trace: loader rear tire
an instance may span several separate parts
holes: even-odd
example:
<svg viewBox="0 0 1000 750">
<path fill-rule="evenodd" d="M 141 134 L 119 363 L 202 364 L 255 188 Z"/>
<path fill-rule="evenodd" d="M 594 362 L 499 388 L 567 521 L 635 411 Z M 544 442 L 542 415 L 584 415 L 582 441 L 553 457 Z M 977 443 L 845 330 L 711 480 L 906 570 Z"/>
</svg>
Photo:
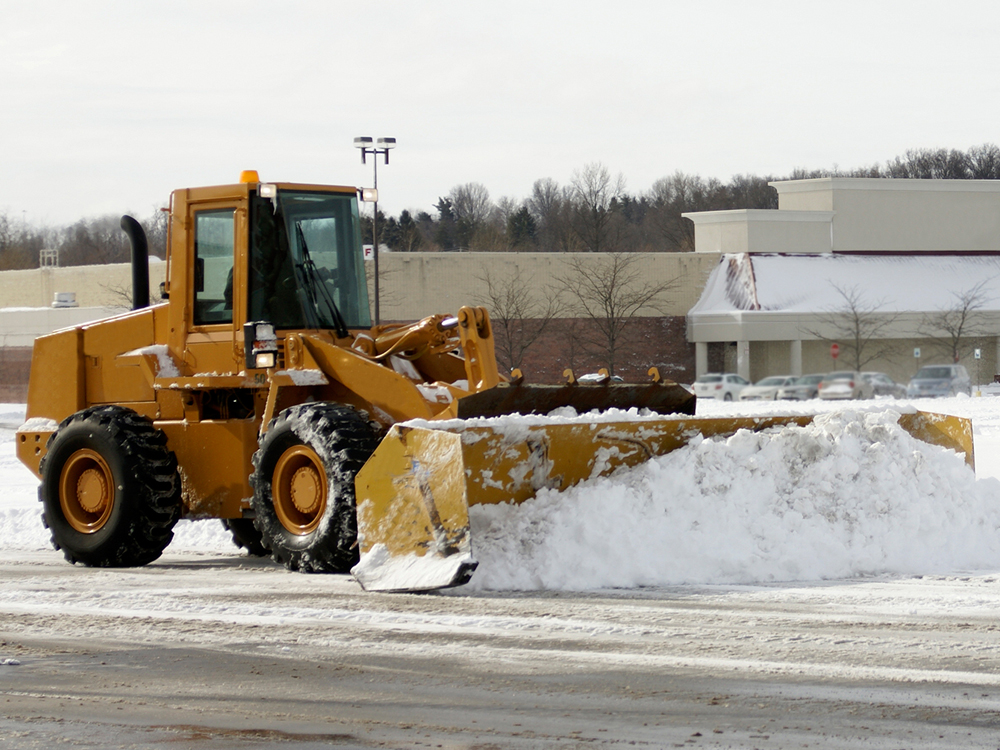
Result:
<svg viewBox="0 0 1000 750">
<path fill-rule="evenodd" d="M 255 557 L 264 557 L 269 556 L 270 552 L 263 542 L 262 535 L 255 525 L 252 519 L 236 518 L 232 519 L 223 519 L 222 524 L 230 534 L 235 545 L 240 548 L 247 550 L 248 555 Z"/>
<path fill-rule="evenodd" d="M 172 530 L 181 513 L 181 485 L 175 456 L 167 447 L 165 435 L 146 418 L 129 409 L 113 405 L 90 407 L 67 418 L 48 441 L 46 454 L 40 463 L 41 483 L 38 496 L 43 505 L 43 523 L 50 529 L 52 544 L 70 562 L 96 567 L 129 567 L 145 565 L 157 559 L 173 538 Z"/>
<path fill-rule="evenodd" d="M 255 523 L 274 560 L 293 570 L 322 573 L 347 572 L 358 561 L 354 478 L 378 444 L 377 432 L 364 417 L 351 407 L 329 403 L 309 403 L 295 406 L 280 413 L 271 424 L 254 457 L 254 472 L 251 477 Z"/>
</svg>

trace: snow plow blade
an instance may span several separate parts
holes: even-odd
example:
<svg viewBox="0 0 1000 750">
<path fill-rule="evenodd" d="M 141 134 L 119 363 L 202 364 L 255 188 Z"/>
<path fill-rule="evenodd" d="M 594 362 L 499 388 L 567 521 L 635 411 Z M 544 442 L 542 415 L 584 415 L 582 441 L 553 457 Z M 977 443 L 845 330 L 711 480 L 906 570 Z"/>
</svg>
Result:
<svg viewBox="0 0 1000 750">
<path fill-rule="evenodd" d="M 605 411 L 614 408 L 625 410 L 632 408 L 647 409 L 658 414 L 695 414 L 696 397 L 681 386 L 669 381 L 655 381 L 644 384 L 602 384 L 534 385 L 501 383 L 494 387 L 462 397 L 457 403 L 457 418 L 493 417 L 511 414 L 547 414 L 558 408 L 571 407 L 581 414 L 595 409 Z"/>
<path fill-rule="evenodd" d="M 763 417 L 707 418 L 678 415 L 632 421 L 562 423 L 494 428 L 450 422 L 439 427 L 394 425 L 357 477 L 358 531 L 361 559 L 352 572 L 364 589 L 372 591 L 424 591 L 466 584 L 477 566 L 473 555 L 468 509 L 476 504 L 523 503 L 544 488 L 563 490 L 589 478 L 606 475 L 623 466 L 633 466 L 684 446 L 696 436 L 728 436 L 742 429 L 757 431 L 790 424 L 807 425 L 814 419 L 808 415 Z M 971 422 L 964 418 L 921 412 L 900 415 L 899 424 L 917 439 L 965 454 L 966 461 L 974 468 Z"/>
</svg>

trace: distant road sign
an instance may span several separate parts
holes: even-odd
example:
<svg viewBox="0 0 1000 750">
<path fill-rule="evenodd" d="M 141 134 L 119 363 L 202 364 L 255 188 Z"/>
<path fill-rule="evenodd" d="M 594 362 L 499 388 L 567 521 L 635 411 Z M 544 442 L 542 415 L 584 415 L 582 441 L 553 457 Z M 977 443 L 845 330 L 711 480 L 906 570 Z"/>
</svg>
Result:
<svg viewBox="0 0 1000 750">
<path fill-rule="evenodd" d="M 839 355 L 840 351 L 840 347 L 837 343 L 833 343 L 830 348 L 830 352 L 833 359 L 837 359 Z"/>
</svg>

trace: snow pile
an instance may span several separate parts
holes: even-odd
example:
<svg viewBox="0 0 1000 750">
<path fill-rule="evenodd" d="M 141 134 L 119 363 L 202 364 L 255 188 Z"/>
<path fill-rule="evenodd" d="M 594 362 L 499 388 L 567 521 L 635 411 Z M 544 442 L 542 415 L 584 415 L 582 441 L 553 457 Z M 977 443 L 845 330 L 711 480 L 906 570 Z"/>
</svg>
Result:
<svg viewBox="0 0 1000 750">
<path fill-rule="evenodd" d="M 519 506 L 476 506 L 471 509 L 473 553 L 480 564 L 470 584 L 456 591 L 500 589 L 587 589 L 699 583 L 746 583 L 840 578 L 871 574 L 942 574 L 971 570 L 1000 570 L 1000 401 L 982 397 L 910 404 L 886 402 L 858 410 L 826 412 L 805 428 L 791 426 L 762 433 L 742 432 L 728 439 L 698 439 L 682 449 L 611 477 L 591 480 L 561 493 L 544 490 L 533 500 Z M 4 552 L 16 555 L 18 550 L 51 550 L 48 531 L 41 524 L 36 479 L 15 459 L 14 432 L 24 419 L 24 406 L 0 405 L 0 525 Z M 972 416 L 976 429 L 978 481 L 960 456 L 912 438 L 896 424 L 898 411 L 915 407 Z M 168 553 L 241 556 L 217 520 L 178 523 Z M 701 416 L 803 412 L 840 407 L 823 403 L 733 404 L 699 402 Z M 576 417 L 567 412 L 545 417 L 509 417 L 492 426 L 513 438 L 537 424 L 575 420 L 644 419 L 635 413 Z"/>
<path fill-rule="evenodd" d="M 683 449 L 608 477 L 587 482 L 561 493 L 544 490 L 533 500 L 520 506 L 477 506 L 471 509 L 474 555 L 481 562 L 470 589 L 584 589 L 696 583 L 740 583 L 836 578 L 888 572 L 914 574 L 1000 566 L 1000 482 L 994 479 L 977 481 L 960 456 L 914 439 L 896 424 L 898 413 L 890 410 L 823 414 L 806 428 L 791 426 L 762 433 L 741 432 L 728 439 L 694 441 Z"/>
<path fill-rule="evenodd" d="M 51 549 L 49 542 L 49 532 L 43 528 L 40 517 L 41 505 L 37 501 L 37 480 L 15 457 L 14 432 L 24 421 L 24 406 L 0 404 L 0 488 L 0 533 L 3 537 L 3 549 Z"/>
</svg>

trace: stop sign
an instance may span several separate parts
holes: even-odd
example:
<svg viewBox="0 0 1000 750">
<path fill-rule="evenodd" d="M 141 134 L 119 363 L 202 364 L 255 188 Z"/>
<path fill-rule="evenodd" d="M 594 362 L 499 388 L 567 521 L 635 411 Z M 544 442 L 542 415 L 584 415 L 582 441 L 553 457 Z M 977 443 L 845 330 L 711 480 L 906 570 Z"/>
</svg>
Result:
<svg viewBox="0 0 1000 750">
<path fill-rule="evenodd" d="M 830 352 L 833 359 L 837 359 L 839 355 L 840 348 L 837 343 L 832 343 L 830 348 Z"/>
</svg>

